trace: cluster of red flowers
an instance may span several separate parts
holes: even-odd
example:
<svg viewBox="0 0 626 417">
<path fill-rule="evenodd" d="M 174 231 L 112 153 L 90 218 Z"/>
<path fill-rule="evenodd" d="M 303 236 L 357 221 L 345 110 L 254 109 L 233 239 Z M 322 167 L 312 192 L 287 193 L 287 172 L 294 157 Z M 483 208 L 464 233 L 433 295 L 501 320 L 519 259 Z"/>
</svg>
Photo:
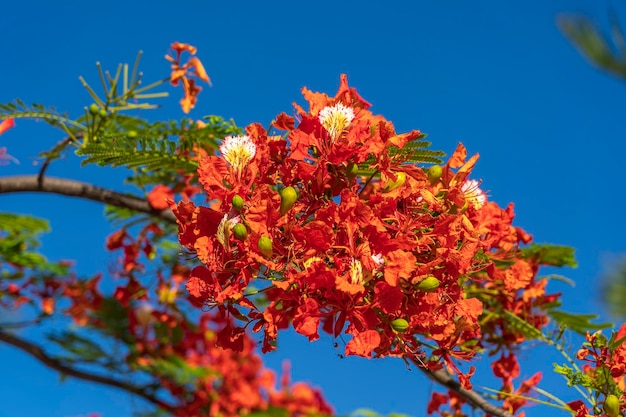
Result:
<svg viewBox="0 0 626 417">
<path fill-rule="evenodd" d="M 616 417 L 623 414 L 626 410 L 626 324 L 623 324 L 610 340 L 605 337 L 601 331 L 592 334 L 588 332 L 586 336 L 586 341 L 581 349 L 577 353 L 577 359 L 583 361 L 582 372 L 588 382 L 585 386 L 599 393 L 604 393 L 603 408 L 589 409 L 583 401 L 575 401 L 568 404 L 570 408 L 576 412 L 575 417 L 585 417 L 589 415 L 600 415 L 612 417 Z"/>
<path fill-rule="evenodd" d="M 453 358 L 471 359 L 480 348 L 483 335 L 498 346 L 511 346 L 524 338 L 504 323 L 502 314 L 494 314 L 482 324 L 478 319 L 485 309 L 507 309 L 538 328 L 548 322 L 535 308 L 555 298 L 544 294 L 545 281 L 535 281 L 539 261 L 522 256 L 519 245 L 530 242 L 531 236 L 512 225 L 513 206 L 503 209 L 488 201 L 478 182 L 468 177 L 479 156 L 468 158 L 461 144 L 445 165 L 423 169 L 412 162 L 413 145 L 424 137 L 418 130 L 398 135 L 390 122 L 368 110 L 370 106 L 342 77 L 338 93 L 333 97 L 302 89 L 309 106 L 308 112 L 296 104 L 297 118 L 281 113 L 271 125 L 283 135 L 270 135 L 258 124 L 248 125 L 245 136 L 225 137 L 218 156 L 207 156 L 199 162 L 198 177 L 207 194 L 208 208 L 186 200 L 173 207 L 179 223 L 179 241 L 203 263 L 193 269 L 185 287 L 199 304 L 217 307 L 217 315 L 234 317 L 240 322 L 219 342 L 225 347 L 236 347 L 245 327 L 264 332 L 263 351 L 272 350 L 279 330 L 291 325 L 311 341 L 319 338 L 319 329 L 336 336 L 343 332 L 352 336 L 344 353 L 363 357 L 394 355 L 434 368 L 444 363 L 459 373 Z M 426 363 L 425 346 L 431 347 L 431 362 Z M 470 387 L 468 375 L 460 375 L 465 386 Z"/>
<path fill-rule="evenodd" d="M 128 281 L 115 290 L 114 296 L 128 314 L 128 330 L 132 338 L 132 344 L 127 361 L 134 366 L 159 377 L 161 386 L 168 390 L 176 404 L 161 403 L 161 407 L 168 410 L 176 417 L 190 417 L 199 415 L 233 417 L 271 408 L 287 409 L 290 416 L 319 415 L 332 414 L 332 410 L 319 391 L 303 383 L 290 384 L 287 371 L 283 376 L 280 388 L 276 388 L 276 379 L 273 372 L 263 367 L 261 359 L 255 351 L 255 342 L 249 335 L 241 334 L 237 351 L 219 347 L 219 341 L 231 328 L 230 319 L 223 316 L 205 313 L 192 321 L 186 317 L 178 298 L 180 285 L 189 272 L 183 265 L 174 264 L 165 278 L 160 271 L 154 295 L 133 276 L 144 269 L 140 259 L 142 253 L 149 258 L 153 256 L 151 242 L 153 234 L 161 234 L 160 229 L 154 225 L 146 225 L 134 239 L 125 229 L 115 233 L 108 238 L 107 245 L 108 250 L 123 250 L 119 275 Z M 173 366 L 174 372 L 167 371 Z"/>
</svg>

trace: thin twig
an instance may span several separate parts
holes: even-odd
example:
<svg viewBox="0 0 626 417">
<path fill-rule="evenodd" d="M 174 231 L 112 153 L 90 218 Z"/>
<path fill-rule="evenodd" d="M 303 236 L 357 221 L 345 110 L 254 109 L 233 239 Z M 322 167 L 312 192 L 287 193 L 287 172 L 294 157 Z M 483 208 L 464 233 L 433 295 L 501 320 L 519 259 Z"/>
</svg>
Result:
<svg viewBox="0 0 626 417">
<path fill-rule="evenodd" d="M 115 206 L 149 214 L 153 216 L 158 217 L 171 223 L 176 223 L 176 218 L 172 211 L 168 209 L 159 211 L 152 208 L 146 200 L 135 196 L 131 196 L 95 186 L 91 184 L 78 181 L 59 178 L 47 177 L 39 178 L 37 174 L 36 175 L 20 176 L 4 177 L 0 178 L 0 194 L 6 193 L 23 192 L 43 192 L 83 198 Z"/>
<path fill-rule="evenodd" d="M 416 366 L 432 380 L 454 392 L 462 398 L 470 405 L 475 408 L 480 408 L 488 414 L 498 417 L 515 417 L 510 412 L 494 405 L 489 402 L 477 392 L 473 390 L 468 390 L 462 387 L 460 383 L 454 379 L 450 374 L 443 369 L 435 370 L 429 370 L 416 361 L 412 361 Z"/>
<path fill-rule="evenodd" d="M 63 374 L 68 376 L 117 388 L 128 392 L 138 396 L 155 405 L 166 410 L 173 410 L 173 406 L 148 393 L 142 388 L 128 383 L 104 376 L 88 373 L 65 365 L 60 361 L 51 357 L 47 354 L 38 346 L 14 335 L 0 330 L 0 341 L 4 342 L 18 348 L 32 356 L 47 366 L 58 371 Z"/>
</svg>

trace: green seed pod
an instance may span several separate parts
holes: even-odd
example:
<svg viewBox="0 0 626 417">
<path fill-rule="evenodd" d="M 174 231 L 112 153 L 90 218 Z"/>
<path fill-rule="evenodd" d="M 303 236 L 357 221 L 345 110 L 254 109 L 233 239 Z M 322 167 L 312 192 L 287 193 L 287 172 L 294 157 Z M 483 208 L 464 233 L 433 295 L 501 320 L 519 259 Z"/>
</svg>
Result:
<svg viewBox="0 0 626 417">
<path fill-rule="evenodd" d="M 429 276 L 423 280 L 419 283 L 417 287 L 420 291 L 425 292 L 432 292 L 438 289 L 440 282 L 436 277 L 432 276 Z"/>
<path fill-rule="evenodd" d="M 269 237 L 264 235 L 259 238 L 258 245 L 259 251 L 266 257 L 271 257 L 273 252 L 273 246 L 272 241 Z"/>
<path fill-rule="evenodd" d="M 430 184 L 433 185 L 437 183 L 440 179 L 443 171 L 441 166 L 437 165 L 433 165 L 428 169 L 427 174 Z"/>
<path fill-rule="evenodd" d="M 384 193 L 389 192 L 396 189 L 404 184 L 406 180 L 406 174 L 403 172 L 397 172 L 396 175 L 397 179 L 394 181 L 390 181 L 386 184 L 384 189 L 383 190 Z"/>
<path fill-rule="evenodd" d="M 283 215 L 292 208 L 298 198 L 296 190 L 290 186 L 283 189 L 280 193 L 281 198 L 280 211 L 281 216 Z"/>
<path fill-rule="evenodd" d="M 241 211 L 244 205 L 244 201 L 242 197 L 238 195 L 234 195 L 232 199 L 232 205 L 235 210 L 239 212 L 240 211 Z"/>
<path fill-rule="evenodd" d="M 399 333 L 402 333 L 406 331 L 409 325 L 408 321 L 402 318 L 399 318 L 392 321 L 391 326 L 393 330 Z"/>
<path fill-rule="evenodd" d="M 102 118 L 106 118 L 108 114 L 107 113 L 105 109 L 101 109 L 99 110 L 99 114 Z"/>
<path fill-rule="evenodd" d="M 245 225 L 241 223 L 238 223 L 234 225 L 233 229 L 233 233 L 235 238 L 241 241 L 244 241 L 247 237 L 247 233 L 248 235 L 247 229 Z"/>
<path fill-rule="evenodd" d="M 604 404 L 604 411 L 611 417 L 616 417 L 620 416 L 620 401 L 618 397 L 612 394 L 606 396 Z"/>
<path fill-rule="evenodd" d="M 99 109 L 100 110 L 97 104 L 93 103 L 89 106 L 88 110 L 91 115 L 94 116 L 99 113 Z"/>
</svg>

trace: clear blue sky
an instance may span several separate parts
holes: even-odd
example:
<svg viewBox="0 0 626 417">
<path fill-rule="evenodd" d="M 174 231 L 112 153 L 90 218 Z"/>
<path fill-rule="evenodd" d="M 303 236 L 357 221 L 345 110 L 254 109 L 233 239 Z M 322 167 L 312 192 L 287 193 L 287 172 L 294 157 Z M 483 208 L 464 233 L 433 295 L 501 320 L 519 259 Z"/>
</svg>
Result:
<svg viewBox="0 0 626 417">
<path fill-rule="evenodd" d="M 143 67 L 147 80 L 158 79 L 169 70 L 163 56 L 173 40 L 195 44 L 215 86 L 204 90 L 192 117 L 215 114 L 235 119 L 240 126 L 257 121 L 265 124 L 282 111 L 290 112 L 293 100 L 301 102 L 300 87 L 335 94 L 341 72 L 373 106 L 373 110 L 394 122 L 398 132 L 418 128 L 428 133 L 434 147 L 450 153 L 461 140 L 471 153 L 482 154 L 473 176 L 481 179 L 491 198 L 502 205 L 515 201 L 518 224 L 534 235 L 536 241 L 576 246 L 580 267 L 562 272 L 576 281 L 575 289 L 556 282 L 551 288 L 565 293 L 563 300 L 569 311 L 603 313 L 597 283 L 606 255 L 625 252 L 626 223 L 621 216 L 626 206 L 624 156 L 626 152 L 624 107 L 626 84 L 589 66 L 557 30 L 554 20 L 559 12 L 581 12 L 595 17 L 606 27 L 609 5 L 626 21 L 626 6 L 620 2 L 569 0 L 510 2 L 493 1 L 393 2 L 319 0 L 315 2 L 199 1 L 74 1 L 54 2 L 34 0 L 27 2 L 8 2 L 0 12 L 3 52 L 0 61 L 0 103 L 19 97 L 26 102 L 52 104 L 76 117 L 91 101 L 78 81 L 78 74 L 97 83 L 94 63 L 100 60 L 107 69 L 133 60 L 138 49 L 144 51 Z M 400 360 L 370 361 L 359 358 L 340 359 L 329 338 L 310 345 L 303 337 L 288 335 L 279 340 L 281 349 L 265 358 L 277 370 L 285 357 L 292 358 L 293 377 L 320 386 L 340 414 L 365 406 L 384 413 L 395 411 L 423 417 L 431 384 L 418 372 L 407 371 Z M 99 411 L 103 417 L 127 416 L 141 404 L 122 393 L 69 380 L 60 385 L 58 377 L 25 355 L 0 345 L 0 417 L 73 417 Z M 0 210 L 29 213 L 52 219 L 53 233 L 46 238 L 44 250 L 53 258 L 76 258 L 79 270 L 87 275 L 107 268 L 102 239 L 112 230 L 102 219 L 100 205 L 52 196 L 0 195 Z M 39 123 L 19 120 L 17 128 L 0 137 L 0 141 L 22 164 L 0 167 L 0 176 L 35 172 L 34 155 L 61 140 L 63 135 Z M 79 168 L 76 159 L 55 162 L 49 174 L 77 178 L 118 189 L 123 172 Z M 527 377 L 542 369 L 550 375 L 551 363 L 560 359 L 546 350 L 538 355 L 529 349 L 519 355 L 527 360 L 522 372 Z M 178 90 L 162 109 L 145 117 L 180 117 Z M 561 394 L 562 379 L 547 376 L 542 388 Z M 544 415 L 548 410 L 536 406 L 526 413 L 530 417 Z"/>
</svg>

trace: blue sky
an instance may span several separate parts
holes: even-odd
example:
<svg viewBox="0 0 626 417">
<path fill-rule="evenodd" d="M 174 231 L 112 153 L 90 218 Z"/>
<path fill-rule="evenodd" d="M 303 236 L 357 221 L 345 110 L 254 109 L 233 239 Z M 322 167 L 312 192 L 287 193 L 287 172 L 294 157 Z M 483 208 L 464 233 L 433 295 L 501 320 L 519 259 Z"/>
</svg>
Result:
<svg viewBox="0 0 626 417">
<path fill-rule="evenodd" d="M 294 2 L 157 1 L 53 2 L 36 0 L 6 4 L 0 14 L 4 50 L 0 64 L 0 103 L 20 98 L 27 103 L 46 103 L 77 117 L 91 100 L 78 81 L 79 74 L 96 83 L 95 61 L 112 70 L 118 62 L 132 62 L 138 50 L 145 51 L 142 66 L 148 81 L 164 76 L 169 68 L 163 57 L 173 40 L 195 44 L 215 86 L 204 90 L 192 117 L 215 114 L 234 119 L 241 126 L 258 121 L 266 125 L 278 112 L 290 112 L 292 102 L 301 100 L 300 87 L 335 94 L 341 73 L 348 74 L 350 84 L 401 132 L 417 128 L 429 134 L 433 147 L 451 153 L 459 141 L 481 157 L 473 176 L 481 180 L 491 199 L 503 205 L 515 201 L 517 224 L 535 236 L 535 240 L 577 247 L 578 269 L 559 271 L 576 281 L 575 289 L 555 282 L 551 289 L 564 292 L 564 306 L 571 311 L 605 313 L 599 299 L 599 278 L 606 256 L 625 252 L 626 223 L 620 217 L 626 205 L 623 167 L 626 84 L 590 67 L 559 32 L 554 21 L 560 12 L 580 12 L 594 17 L 606 28 L 609 5 L 626 21 L 626 6 L 617 2 L 563 0 L 520 2 L 479 1 L 411 2 L 338 1 Z M 365 406 L 384 413 L 395 411 L 423 417 L 432 385 L 417 371 L 408 371 L 400 360 L 369 361 L 358 358 L 340 359 L 330 338 L 311 344 L 295 334 L 282 337 L 279 351 L 265 357 L 268 364 L 278 370 L 284 358 L 291 358 L 293 377 L 320 386 L 340 414 Z M 97 412 L 106 417 L 130 415 L 141 403 L 120 392 L 60 378 L 24 355 L 0 345 L 0 417 L 24 416 L 71 417 Z M 110 259 L 103 249 L 103 239 L 112 230 L 101 218 L 102 208 L 94 203 L 41 195 L 0 195 L 0 208 L 50 218 L 54 232 L 46 238 L 44 250 L 54 259 L 76 258 L 80 272 L 88 274 L 105 269 Z M 22 164 L 0 167 L 0 176 L 37 172 L 32 163 L 37 152 L 52 147 L 63 135 L 39 123 L 18 120 L 18 127 L 1 137 L 0 141 Z M 73 158 L 53 164 L 49 174 L 80 179 L 119 189 L 124 172 L 80 167 Z M 560 358 L 548 350 L 520 352 L 526 363 L 521 375 L 528 377 L 542 369 L 546 375 L 542 388 L 562 394 L 563 380 L 549 376 L 552 364 Z M 177 104 L 180 92 L 175 90 L 161 109 L 144 115 L 150 118 L 179 118 L 182 114 Z M 542 416 L 547 410 L 534 406 L 526 415 Z"/>
</svg>

